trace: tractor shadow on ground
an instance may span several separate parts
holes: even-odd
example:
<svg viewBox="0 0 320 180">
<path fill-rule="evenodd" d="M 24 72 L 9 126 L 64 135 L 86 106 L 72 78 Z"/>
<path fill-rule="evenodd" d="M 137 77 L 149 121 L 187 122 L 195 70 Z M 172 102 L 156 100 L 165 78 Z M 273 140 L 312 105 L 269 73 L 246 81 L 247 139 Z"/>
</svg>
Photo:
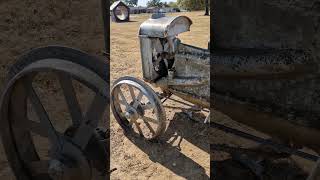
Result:
<svg viewBox="0 0 320 180">
<path fill-rule="evenodd" d="M 121 24 L 130 23 L 139 22 L 134 20 L 130 20 L 128 21 L 120 21 L 116 22 L 112 21 L 114 23 Z"/>
<path fill-rule="evenodd" d="M 210 128 L 205 124 L 191 120 L 187 114 L 183 112 L 177 112 L 172 119 L 165 133 L 159 140 L 152 142 L 143 140 L 142 138 L 136 137 L 129 134 L 126 135 L 128 139 L 134 143 L 137 147 L 146 153 L 153 162 L 159 163 L 163 166 L 170 170 L 178 176 L 188 179 L 210 179 L 206 173 L 204 168 L 199 164 L 181 152 L 180 142 L 187 141 L 193 145 L 209 154 L 210 148 L 208 143 L 206 139 L 206 131 Z M 198 116 L 193 115 L 192 119 L 197 118 L 201 118 L 202 122 L 206 117 L 202 114 Z M 208 156 L 208 164 L 209 162 L 209 155 Z"/>
<path fill-rule="evenodd" d="M 257 165 L 255 171 L 257 174 L 259 169 L 262 171 L 259 171 L 259 175 L 255 174 L 252 169 L 240 162 L 230 158 L 222 161 L 210 161 L 210 176 L 217 180 L 230 180 L 234 179 L 241 180 L 296 180 L 307 180 L 308 174 L 298 167 L 292 160 L 288 159 L 279 159 L 275 160 L 267 159 L 261 162 L 258 169 Z"/>
</svg>

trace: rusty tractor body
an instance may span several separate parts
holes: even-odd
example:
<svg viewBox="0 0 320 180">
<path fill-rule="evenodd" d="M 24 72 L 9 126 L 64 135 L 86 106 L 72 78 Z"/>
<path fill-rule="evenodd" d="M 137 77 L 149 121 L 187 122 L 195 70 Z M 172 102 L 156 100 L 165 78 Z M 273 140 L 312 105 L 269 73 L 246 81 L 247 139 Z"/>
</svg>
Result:
<svg viewBox="0 0 320 180">
<path fill-rule="evenodd" d="M 227 114 L 233 119 L 257 129 L 283 141 L 310 147 L 319 152 L 320 144 L 318 140 L 320 136 L 320 105 L 319 97 L 320 93 L 319 76 L 319 40 L 319 13 L 316 1 L 305 3 L 303 1 L 287 2 L 256 0 L 251 0 L 245 3 L 233 1 L 226 2 L 214 1 L 214 22 L 213 27 L 214 37 L 211 64 L 211 71 L 213 75 L 211 81 L 213 108 Z"/>
<path fill-rule="evenodd" d="M 144 82 L 136 78 L 130 77 L 122 77 L 115 82 L 111 93 L 111 107 L 115 117 L 121 126 L 126 130 L 135 130 L 138 134 L 142 135 L 147 139 L 154 139 L 163 133 L 166 128 L 166 119 L 165 112 L 162 103 L 172 95 L 175 95 L 202 108 L 209 108 L 210 94 L 209 86 L 210 80 L 210 55 L 209 50 L 196 47 L 182 43 L 177 36 L 181 33 L 189 31 L 192 22 L 187 16 L 167 17 L 162 14 L 153 14 L 150 18 L 140 25 L 139 33 L 143 78 Z M 145 82 L 149 83 L 156 87 L 161 88 L 162 94 L 155 93 Z"/>
<path fill-rule="evenodd" d="M 209 88 L 210 68 L 210 55 L 209 50 L 196 47 L 182 43 L 176 36 L 181 33 L 189 30 L 192 23 L 188 17 L 184 16 L 180 16 L 176 17 L 163 17 L 155 19 L 152 18 L 144 22 L 140 27 L 139 33 L 143 75 L 144 80 L 162 88 L 164 91 L 168 91 L 186 100 L 205 107 L 209 107 L 210 92 Z"/>
</svg>

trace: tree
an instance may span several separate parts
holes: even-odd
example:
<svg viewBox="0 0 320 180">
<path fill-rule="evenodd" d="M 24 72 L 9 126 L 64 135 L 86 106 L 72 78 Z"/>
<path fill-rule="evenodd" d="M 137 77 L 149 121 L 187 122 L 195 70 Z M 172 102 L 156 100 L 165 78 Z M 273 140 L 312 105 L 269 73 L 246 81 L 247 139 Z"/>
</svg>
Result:
<svg viewBox="0 0 320 180">
<path fill-rule="evenodd" d="M 170 7 L 167 2 L 164 2 L 163 5 L 163 7 Z"/>
<path fill-rule="evenodd" d="M 137 6 L 138 2 L 138 0 L 123 0 L 123 2 L 129 6 Z M 110 0 L 110 5 L 111 5 L 116 1 L 118 0 Z"/>
<path fill-rule="evenodd" d="M 125 3 L 129 6 L 137 6 L 138 0 L 124 0 Z"/>
<path fill-rule="evenodd" d="M 201 10 L 205 9 L 205 0 L 177 0 L 177 2 L 178 6 L 188 10 Z"/>
<path fill-rule="evenodd" d="M 169 2 L 168 6 L 169 4 L 169 7 L 175 8 L 178 8 L 178 4 L 175 2 Z"/>
<path fill-rule="evenodd" d="M 147 7 L 162 7 L 163 5 L 163 3 L 159 0 L 149 0 L 147 3 Z"/>
</svg>

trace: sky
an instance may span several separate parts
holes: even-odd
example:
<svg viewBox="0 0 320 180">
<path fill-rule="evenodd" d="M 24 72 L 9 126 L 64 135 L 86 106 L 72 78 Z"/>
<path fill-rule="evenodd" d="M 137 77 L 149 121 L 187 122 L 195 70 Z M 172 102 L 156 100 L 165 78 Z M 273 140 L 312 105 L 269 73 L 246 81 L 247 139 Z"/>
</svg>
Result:
<svg viewBox="0 0 320 180">
<path fill-rule="evenodd" d="M 138 0 L 138 6 L 146 6 L 146 3 L 150 0 Z M 162 0 L 162 2 L 175 2 L 178 0 Z"/>
</svg>

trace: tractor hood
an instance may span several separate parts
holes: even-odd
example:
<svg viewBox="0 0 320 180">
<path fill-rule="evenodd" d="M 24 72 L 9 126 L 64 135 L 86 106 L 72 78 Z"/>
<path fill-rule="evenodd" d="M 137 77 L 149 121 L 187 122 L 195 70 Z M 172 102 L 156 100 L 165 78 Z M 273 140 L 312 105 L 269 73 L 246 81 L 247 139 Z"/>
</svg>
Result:
<svg viewBox="0 0 320 180">
<path fill-rule="evenodd" d="M 159 38 L 166 38 L 171 36 L 175 36 L 181 33 L 188 31 L 190 31 L 190 27 L 192 23 L 191 19 L 185 16 L 167 17 L 155 17 L 153 14 L 153 17 L 152 17 L 141 24 L 139 32 L 140 37 L 141 36 L 145 36 Z"/>
</svg>

